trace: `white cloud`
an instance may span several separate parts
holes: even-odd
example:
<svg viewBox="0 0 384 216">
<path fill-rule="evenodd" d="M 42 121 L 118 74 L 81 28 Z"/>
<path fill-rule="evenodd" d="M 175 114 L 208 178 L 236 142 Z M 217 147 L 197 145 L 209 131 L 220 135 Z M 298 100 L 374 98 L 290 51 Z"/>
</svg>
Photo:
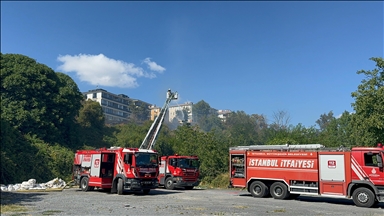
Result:
<svg viewBox="0 0 384 216">
<path fill-rule="evenodd" d="M 133 63 L 127 63 L 123 61 L 112 59 L 107 57 L 102 54 L 96 55 L 80 54 L 72 56 L 70 55 L 59 56 L 57 60 L 63 63 L 57 68 L 63 72 L 75 72 L 81 81 L 89 82 L 92 85 L 109 86 L 125 88 L 133 88 L 138 87 L 137 78 L 143 77 L 148 78 L 155 78 L 156 74 L 152 72 L 146 72 L 143 68 L 135 66 Z M 165 69 L 154 62 L 151 62 L 148 57 L 143 61 L 148 64 L 149 69 L 153 71 L 162 73 Z"/>
<path fill-rule="evenodd" d="M 150 70 L 155 71 L 161 73 L 165 71 L 166 69 L 163 67 L 159 65 L 155 62 L 151 61 L 150 58 L 145 58 L 147 59 L 144 59 L 143 63 L 147 64 L 147 66 Z"/>
</svg>

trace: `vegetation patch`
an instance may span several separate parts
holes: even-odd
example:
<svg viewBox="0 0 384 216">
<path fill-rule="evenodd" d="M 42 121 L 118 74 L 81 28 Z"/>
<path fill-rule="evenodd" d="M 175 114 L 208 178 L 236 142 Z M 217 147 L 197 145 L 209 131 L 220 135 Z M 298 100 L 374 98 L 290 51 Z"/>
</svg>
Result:
<svg viewBox="0 0 384 216">
<path fill-rule="evenodd" d="M 247 206 L 234 206 L 234 208 L 241 209 L 245 209 L 249 207 Z"/>
<path fill-rule="evenodd" d="M 286 212 L 286 209 L 276 209 L 274 210 L 272 211 L 274 212 Z"/>
<path fill-rule="evenodd" d="M 64 211 L 56 210 L 50 210 L 42 212 L 42 215 L 52 215 L 63 212 Z"/>
<path fill-rule="evenodd" d="M 206 208 L 200 207 L 188 207 L 184 209 L 187 210 L 191 210 L 202 211 L 206 210 Z"/>
<path fill-rule="evenodd" d="M 28 210 L 29 209 L 22 205 L 8 204 L 10 205 L 1 205 L 1 214 L 12 212 L 27 212 Z"/>
</svg>

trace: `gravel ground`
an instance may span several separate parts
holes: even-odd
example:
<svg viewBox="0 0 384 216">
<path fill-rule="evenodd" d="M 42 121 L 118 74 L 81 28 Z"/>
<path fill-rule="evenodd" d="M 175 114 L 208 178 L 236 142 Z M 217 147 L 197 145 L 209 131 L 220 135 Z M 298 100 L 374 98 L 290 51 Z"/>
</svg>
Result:
<svg viewBox="0 0 384 216">
<path fill-rule="evenodd" d="M 334 199 L 317 197 L 301 196 L 294 200 L 276 200 L 272 198 L 254 198 L 246 191 L 227 189 L 213 189 L 175 190 L 171 191 L 163 189 L 152 190 L 149 195 L 144 195 L 140 193 L 120 195 L 110 193 L 103 191 L 97 191 L 85 192 L 81 191 L 77 188 L 66 189 L 61 192 L 31 192 L 27 193 L 15 192 L 2 192 L 1 195 L 2 204 L 16 204 L 26 206 L 30 211 L 21 213 L 8 213 L 2 215 L 288 215 L 314 215 L 318 216 L 325 215 L 350 215 L 373 216 L 384 216 L 384 202 L 373 208 L 364 208 L 356 207 L 351 200 L 343 199 Z"/>
</svg>

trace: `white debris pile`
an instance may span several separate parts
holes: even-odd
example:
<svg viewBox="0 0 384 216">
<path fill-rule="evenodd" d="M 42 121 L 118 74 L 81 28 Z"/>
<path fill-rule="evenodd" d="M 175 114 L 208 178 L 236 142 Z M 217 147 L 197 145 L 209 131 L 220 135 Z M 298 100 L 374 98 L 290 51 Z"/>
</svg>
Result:
<svg viewBox="0 0 384 216">
<path fill-rule="evenodd" d="M 30 179 L 21 183 L 16 184 L 2 185 L 0 187 L 1 191 L 9 191 L 28 190 L 39 190 L 54 189 L 63 188 L 66 186 L 66 182 L 64 180 L 57 178 L 54 179 L 45 183 L 43 183 L 37 184 L 35 179 Z"/>
</svg>

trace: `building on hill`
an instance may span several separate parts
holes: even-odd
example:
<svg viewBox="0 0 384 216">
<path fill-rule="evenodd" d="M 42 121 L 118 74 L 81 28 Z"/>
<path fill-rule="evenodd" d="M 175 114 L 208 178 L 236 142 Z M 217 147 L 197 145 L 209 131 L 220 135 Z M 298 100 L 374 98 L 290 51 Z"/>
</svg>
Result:
<svg viewBox="0 0 384 216">
<path fill-rule="evenodd" d="M 170 106 L 168 112 L 169 110 L 168 117 L 168 121 L 171 122 L 177 121 L 180 123 L 186 122 L 189 123 L 193 123 L 193 111 L 192 106 L 193 108 L 193 103 L 191 102 L 187 102 L 187 103 L 176 105 Z"/>
<path fill-rule="evenodd" d="M 220 118 L 222 122 L 225 122 L 227 118 L 230 114 L 232 111 L 230 110 L 217 110 L 218 117 Z"/>
<path fill-rule="evenodd" d="M 154 120 L 160 112 L 161 108 L 138 99 L 133 99 L 124 94 L 115 94 L 103 89 L 94 89 L 87 92 L 83 92 L 85 99 L 96 101 L 101 105 L 105 118 L 105 124 L 115 124 L 124 123 L 131 121 L 138 123 L 142 123 L 148 120 Z M 193 102 L 187 102 L 183 104 L 173 105 L 169 106 L 168 112 L 165 118 L 165 122 L 173 128 L 177 128 L 178 125 L 185 124 L 194 124 L 196 119 L 194 118 L 193 107 Z M 218 116 L 224 123 L 231 110 L 218 110 L 211 108 L 210 113 L 212 114 L 217 113 Z"/>
<path fill-rule="evenodd" d="M 94 89 L 87 92 L 82 92 L 86 100 L 90 99 L 91 100 L 96 101 L 101 105 L 105 118 L 105 124 L 117 124 L 127 122 L 130 120 L 137 121 L 144 121 L 149 119 L 149 108 L 150 104 L 140 100 L 130 98 L 124 94 L 114 94 L 107 91 L 103 89 Z"/>
</svg>

